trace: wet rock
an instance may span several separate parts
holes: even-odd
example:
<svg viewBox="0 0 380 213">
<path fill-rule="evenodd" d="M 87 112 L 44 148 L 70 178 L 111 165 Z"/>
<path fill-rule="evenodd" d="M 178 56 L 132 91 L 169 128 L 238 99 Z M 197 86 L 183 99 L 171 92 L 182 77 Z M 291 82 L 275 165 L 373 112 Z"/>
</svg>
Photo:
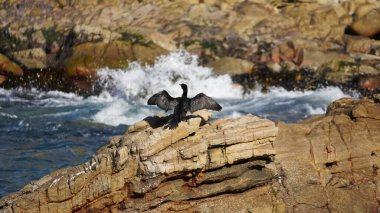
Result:
<svg viewBox="0 0 380 213">
<path fill-rule="evenodd" d="M 0 85 L 1 85 L 8 79 L 7 76 L 1 75 L 0 76 Z"/>
<path fill-rule="evenodd" d="M 13 62 L 7 57 L 1 54 L 0 55 L 0 71 L 4 72 L 8 75 L 18 76 L 22 76 L 23 75 L 23 71 L 22 68 L 15 63 Z"/>
<path fill-rule="evenodd" d="M 225 57 L 214 61 L 207 64 L 208 67 L 211 67 L 216 74 L 228 74 L 233 75 L 244 74 L 248 74 L 252 72 L 254 64 L 248 61 L 240 59 L 238 59 L 230 57 Z"/>
</svg>

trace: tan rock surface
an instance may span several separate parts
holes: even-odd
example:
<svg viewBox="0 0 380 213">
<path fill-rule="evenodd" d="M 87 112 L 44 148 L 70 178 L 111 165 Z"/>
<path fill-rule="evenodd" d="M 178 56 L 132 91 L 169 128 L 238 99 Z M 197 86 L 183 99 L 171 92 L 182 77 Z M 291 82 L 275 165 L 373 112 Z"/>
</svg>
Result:
<svg viewBox="0 0 380 213">
<path fill-rule="evenodd" d="M 114 212 L 146 211 L 152 212 L 271 212 L 376 212 L 379 207 L 379 177 L 378 172 L 380 143 L 380 105 L 368 99 L 356 100 L 345 98 L 331 104 L 326 115 L 295 124 L 280 123 L 276 125 L 268 120 L 249 115 L 236 119 L 223 118 L 209 124 L 205 123 L 211 115 L 204 111 L 200 111 L 197 116 L 179 124 L 175 130 L 170 130 L 163 126 L 166 117 L 149 117 L 130 127 L 125 135 L 113 137 L 108 144 L 99 149 L 91 160 L 82 165 L 56 171 L 24 187 L 21 191 L 0 199 L 0 209 L 5 212 L 78 212 L 91 211 Z"/>
<path fill-rule="evenodd" d="M 266 192 L 267 185 L 263 188 L 250 190 L 260 185 L 265 185 L 271 182 L 275 174 L 271 162 L 271 158 L 275 153 L 272 144 L 277 134 L 277 128 L 273 122 L 250 115 L 239 119 L 225 119 L 209 124 L 203 124 L 211 116 L 205 111 L 200 111 L 198 116 L 180 124 L 174 131 L 162 126 L 165 118 L 150 117 L 130 127 L 125 135 L 112 138 L 109 144 L 99 149 L 93 159 L 82 165 L 60 170 L 26 186 L 19 192 L 2 199 L 0 206 L 4 211 L 23 212 L 32 212 L 45 209 L 50 212 L 59 212 L 93 210 L 107 210 L 116 209 L 128 211 L 140 211 L 165 209 L 171 203 L 170 209 L 195 209 L 194 201 L 206 198 L 203 202 L 204 207 L 221 201 L 212 197 L 223 195 L 226 200 L 236 199 L 227 194 L 246 191 L 250 196 L 244 200 L 252 200 L 256 193 L 261 194 L 262 200 L 271 201 L 271 197 Z M 254 209 L 271 209 L 271 204 L 262 204 L 258 206 L 248 205 Z M 246 207 L 243 201 L 240 206 Z M 151 128 L 157 125 L 161 127 Z"/>
<path fill-rule="evenodd" d="M 12 61 L 9 58 L 2 54 L 0 54 L 0 71 L 4 72 L 9 75 L 18 76 L 22 76 L 23 74 L 23 72 L 22 68 Z"/>
</svg>

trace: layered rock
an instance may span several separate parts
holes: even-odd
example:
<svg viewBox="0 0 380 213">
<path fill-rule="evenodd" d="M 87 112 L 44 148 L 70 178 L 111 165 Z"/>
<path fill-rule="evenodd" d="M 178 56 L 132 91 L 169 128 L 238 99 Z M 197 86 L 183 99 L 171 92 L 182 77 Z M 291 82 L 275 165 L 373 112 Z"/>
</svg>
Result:
<svg viewBox="0 0 380 213">
<path fill-rule="evenodd" d="M 99 149 L 91 160 L 82 165 L 59 170 L 24 187 L 21 191 L 2 198 L 0 202 L 0 209 L 5 212 L 67 212 L 102 211 L 121 212 L 125 211 L 172 212 L 239 212 L 243 211 L 256 212 L 376 212 L 379 208 L 379 176 L 377 172 L 379 163 L 380 121 L 380 105 L 369 99 L 357 100 L 345 98 L 331 104 L 325 116 L 315 117 L 296 124 L 276 123 L 250 115 L 235 119 L 229 118 L 220 119 L 208 124 L 209 113 L 202 111 L 194 115 L 186 122 L 181 122 L 176 129 L 170 131 L 165 124 L 166 117 L 149 117 L 129 127 L 125 135 L 113 137 L 108 144 Z"/>
<path fill-rule="evenodd" d="M 253 188 L 270 183 L 276 174 L 273 168 L 272 157 L 275 153 L 272 144 L 276 137 L 278 129 L 273 122 L 253 116 L 248 116 L 238 119 L 225 119 L 209 124 L 205 124 L 211 115 L 204 111 L 185 122 L 181 122 L 175 130 L 171 130 L 162 125 L 166 118 L 150 117 L 130 127 L 125 135 L 113 137 L 107 145 L 99 149 L 93 159 L 82 165 L 57 171 L 39 180 L 28 185 L 21 191 L 2 199 L 1 204 L 3 212 L 34 212 L 38 211 L 61 212 L 96 210 L 128 211 L 167 210 L 173 208 L 190 210 L 195 207 L 196 200 L 203 200 L 212 203 L 218 202 L 213 197 L 223 196 L 227 199 L 232 199 L 228 194 L 249 191 Z M 268 200 L 269 198 L 261 188 L 258 191 Z"/>
<path fill-rule="evenodd" d="M 283 198 L 290 212 L 377 212 L 379 208 L 379 178 L 378 171 L 379 159 L 378 155 L 380 138 L 380 122 L 379 115 L 380 105 L 368 100 L 341 99 L 330 105 L 326 116 L 306 121 L 299 124 L 292 124 L 278 123 L 279 133 L 274 145 L 276 152 L 275 162 L 282 173 L 279 177 L 279 182 L 282 186 Z"/>
</svg>

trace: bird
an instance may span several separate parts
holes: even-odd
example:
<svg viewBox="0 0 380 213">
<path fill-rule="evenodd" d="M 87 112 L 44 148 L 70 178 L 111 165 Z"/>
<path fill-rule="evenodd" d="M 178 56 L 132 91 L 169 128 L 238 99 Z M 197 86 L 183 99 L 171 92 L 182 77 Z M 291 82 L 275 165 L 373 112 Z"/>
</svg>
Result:
<svg viewBox="0 0 380 213">
<path fill-rule="evenodd" d="M 150 105 L 156 105 L 160 108 L 166 111 L 173 110 L 174 108 L 173 117 L 171 121 L 172 126 L 177 127 L 178 123 L 186 119 L 186 113 L 189 112 L 193 113 L 194 112 L 203 109 L 207 109 L 211 110 L 220 111 L 222 108 L 217 102 L 210 97 L 201 92 L 192 98 L 187 97 L 188 88 L 186 84 L 180 84 L 183 91 L 182 96 L 177 98 L 171 97 L 167 91 L 163 90 L 155 94 L 148 99 L 147 104 Z"/>
</svg>

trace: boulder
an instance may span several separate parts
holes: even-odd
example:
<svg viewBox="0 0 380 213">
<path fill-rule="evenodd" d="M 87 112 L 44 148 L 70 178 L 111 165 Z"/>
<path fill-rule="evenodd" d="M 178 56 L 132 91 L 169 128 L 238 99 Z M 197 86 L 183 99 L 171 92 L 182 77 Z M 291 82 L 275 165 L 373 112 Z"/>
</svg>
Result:
<svg viewBox="0 0 380 213">
<path fill-rule="evenodd" d="M 42 69 L 47 67 L 47 57 L 45 51 L 41 48 L 33 48 L 35 49 L 30 49 L 14 52 L 10 54 L 21 63 L 28 69 Z"/>
<path fill-rule="evenodd" d="M 18 76 L 22 76 L 23 74 L 23 72 L 22 68 L 12 61 L 7 57 L 4 55 L 0 54 L 0 71 L 4 72 L 8 75 Z"/>
<path fill-rule="evenodd" d="M 0 85 L 1 85 L 8 79 L 7 76 L 1 75 L 0 76 Z"/>
<path fill-rule="evenodd" d="M 356 76 L 360 75 L 371 76 L 375 76 L 380 74 L 380 71 L 370 65 L 362 64 L 346 61 L 344 61 L 334 60 L 324 65 L 319 68 L 319 72 L 324 73 L 326 80 L 328 80 L 337 83 L 345 83 L 349 82 Z"/>
<path fill-rule="evenodd" d="M 207 66 L 213 69 L 214 73 L 221 75 L 226 74 L 235 75 L 252 73 L 254 65 L 252 62 L 246 60 L 230 57 L 224 57 L 219 59 L 218 59 L 207 64 L 206 66 Z"/>
<path fill-rule="evenodd" d="M 354 21 L 351 26 L 352 30 L 358 34 L 362 36 L 370 37 L 374 36 L 380 32 L 380 9 L 372 9 L 365 15 L 355 20 Z"/>
<path fill-rule="evenodd" d="M 84 43 L 73 47 L 71 55 L 65 60 L 64 65 L 65 75 L 70 78 L 93 78 L 96 74 L 96 70 L 105 67 L 114 69 L 121 68 L 127 68 L 129 62 L 138 60 L 144 63 L 152 64 L 158 56 L 168 53 L 165 50 L 156 45 L 152 44 L 147 45 L 143 44 L 134 44 L 130 42 L 120 41 L 114 41 L 109 43 L 98 42 L 96 43 Z"/>
</svg>

